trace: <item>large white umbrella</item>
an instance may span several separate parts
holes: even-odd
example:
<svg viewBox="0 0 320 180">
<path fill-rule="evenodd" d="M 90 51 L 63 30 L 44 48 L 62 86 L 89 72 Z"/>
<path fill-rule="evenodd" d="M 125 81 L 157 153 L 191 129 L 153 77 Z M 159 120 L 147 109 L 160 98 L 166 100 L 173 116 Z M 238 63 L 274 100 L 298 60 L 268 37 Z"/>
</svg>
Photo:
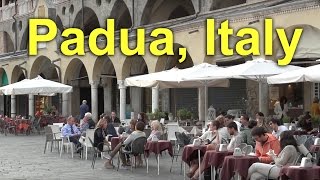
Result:
<svg viewBox="0 0 320 180">
<path fill-rule="evenodd" d="M 187 80 L 183 78 L 190 76 L 189 75 L 197 72 L 208 71 L 212 71 L 222 69 L 214 65 L 209 64 L 205 63 L 201 63 L 203 64 L 196 65 L 192 67 L 184 69 L 173 68 L 169 70 L 153 73 L 137 76 L 126 78 L 125 81 L 126 86 L 149 87 L 154 87 L 158 86 L 160 89 L 171 88 L 187 88 L 200 87 L 205 85 L 209 87 L 229 87 L 229 81 L 225 79 L 220 78 L 208 80 L 204 81 L 198 80 Z"/>
<path fill-rule="evenodd" d="M 125 81 L 127 86 L 148 87 L 154 87 L 158 86 L 160 89 L 171 88 L 188 88 L 211 87 L 229 87 L 229 80 L 221 78 L 211 79 L 206 80 L 190 79 L 186 79 L 186 77 L 190 77 L 190 74 L 195 74 L 201 72 L 208 72 L 217 71 L 224 68 L 213 65 L 206 63 L 201 63 L 203 64 L 196 65 L 192 67 L 184 69 L 173 68 L 169 70 L 138 76 L 128 78 L 127 77 Z M 205 90 L 205 119 L 207 119 L 207 90 Z"/>
<path fill-rule="evenodd" d="M 267 82 L 270 84 L 281 84 L 299 82 L 320 82 L 320 64 L 318 65 L 316 65 L 301 69 L 287 72 L 285 73 L 273 76 L 267 78 Z"/>
<path fill-rule="evenodd" d="M 38 78 L 30 79 L 25 79 L 16 83 L 11 84 L 0 88 L 0 93 L 6 95 L 21 95 L 25 94 L 42 95 L 51 95 L 55 93 L 67 93 L 72 92 L 72 86 L 67 85 L 60 83 L 44 79 L 40 76 L 36 77 Z"/>
<path fill-rule="evenodd" d="M 262 85 L 266 82 L 266 78 L 275 75 L 294 70 L 301 69 L 301 67 L 289 65 L 285 66 L 280 66 L 275 62 L 270 60 L 266 60 L 261 58 L 257 59 L 245 62 L 246 63 L 233 66 L 223 69 L 221 69 L 215 72 L 214 71 L 210 72 L 201 72 L 197 75 L 189 75 L 194 79 L 205 80 L 225 78 L 247 79 L 254 80 L 259 82 L 259 111 L 265 111 L 267 110 L 263 110 L 263 104 L 268 103 L 263 101 L 263 94 L 268 93 Z"/>
</svg>

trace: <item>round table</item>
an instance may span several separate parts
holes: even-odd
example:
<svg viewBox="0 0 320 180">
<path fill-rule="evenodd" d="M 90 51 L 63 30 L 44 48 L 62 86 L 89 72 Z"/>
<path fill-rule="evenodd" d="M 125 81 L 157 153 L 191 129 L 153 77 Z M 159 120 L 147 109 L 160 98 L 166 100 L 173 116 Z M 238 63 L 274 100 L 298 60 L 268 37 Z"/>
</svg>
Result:
<svg viewBox="0 0 320 180">
<path fill-rule="evenodd" d="M 259 161 L 258 157 L 254 156 L 242 156 L 238 157 L 232 156 L 226 156 L 223 163 L 221 173 L 221 179 L 224 180 L 230 180 L 232 177 L 234 172 L 239 174 L 242 178 L 246 179 L 248 175 L 248 170 L 250 166 L 254 163 L 259 162 Z"/>
<path fill-rule="evenodd" d="M 160 141 L 148 141 L 145 146 L 145 154 L 147 158 L 147 174 L 148 172 L 148 158 L 150 154 L 151 153 L 155 153 L 157 155 L 158 165 L 158 174 L 159 176 L 160 166 L 160 155 L 163 151 L 168 150 L 170 156 L 173 156 L 173 150 L 172 145 L 170 141 L 158 140 Z"/>
<path fill-rule="evenodd" d="M 201 157 L 204 153 L 205 155 L 206 149 L 207 151 L 207 146 L 205 145 L 193 146 L 195 145 L 187 145 L 185 146 L 184 147 L 182 157 L 182 161 L 183 161 L 189 165 L 190 167 L 191 158 L 189 157 L 192 157 L 194 153 L 194 152 L 198 152 L 198 156 L 199 168 L 201 165 Z M 199 172 L 199 179 L 201 180 L 201 175 Z M 185 165 L 184 167 L 184 176 L 185 174 Z"/>
<path fill-rule="evenodd" d="M 280 175 L 282 180 L 288 180 L 286 179 L 297 180 L 307 179 L 310 180 L 319 180 L 320 178 L 320 166 L 315 166 L 307 168 L 305 168 L 298 166 L 285 166 L 281 168 Z"/>
<path fill-rule="evenodd" d="M 233 154 L 233 151 L 222 151 L 208 150 L 210 151 L 206 151 L 206 153 L 205 153 L 200 167 L 203 167 L 203 169 L 201 169 L 201 174 L 202 172 L 202 171 L 210 167 L 211 167 L 211 178 L 212 176 L 214 180 L 215 174 L 215 169 L 218 168 L 222 167 L 223 162 L 225 157 Z"/>
</svg>

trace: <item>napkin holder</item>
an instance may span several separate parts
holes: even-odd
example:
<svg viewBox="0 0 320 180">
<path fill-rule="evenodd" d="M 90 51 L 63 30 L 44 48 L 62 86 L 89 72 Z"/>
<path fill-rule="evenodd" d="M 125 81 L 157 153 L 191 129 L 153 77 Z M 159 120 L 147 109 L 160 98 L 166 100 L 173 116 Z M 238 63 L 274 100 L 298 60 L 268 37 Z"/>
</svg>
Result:
<svg viewBox="0 0 320 180">
<path fill-rule="evenodd" d="M 224 152 L 222 151 L 227 151 L 227 144 L 220 144 L 219 147 L 219 151 Z"/>
<path fill-rule="evenodd" d="M 299 166 L 304 167 L 312 167 L 313 165 L 311 159 L 312 158 L 304 157 L 303 157 L 301 161 L 301 165 Z"/>
<path fill-rule="evenodd" d="M 200 146 L 201 144 L 201 140 L 199 139 L 194 139 L 193 142 L 193 146 Z"/>
<path fill-rule="evenodd" d="M 152 142 L 158 142 L 160 140 L 156 137 L 158 136 L 153 136 L 152 138 Z"/>
<path fill-rule="evenodd" d="M 320 145 L 320 138 L 316 138 L 314 142 L 314 145 Z"/>
<path fill-rule="evenodd" d="M 233 156 L 240 157 L 238 156 L 242 156 L 242 150 L 239 148 L 235 148 L 234 151 Z"/>
</svg>

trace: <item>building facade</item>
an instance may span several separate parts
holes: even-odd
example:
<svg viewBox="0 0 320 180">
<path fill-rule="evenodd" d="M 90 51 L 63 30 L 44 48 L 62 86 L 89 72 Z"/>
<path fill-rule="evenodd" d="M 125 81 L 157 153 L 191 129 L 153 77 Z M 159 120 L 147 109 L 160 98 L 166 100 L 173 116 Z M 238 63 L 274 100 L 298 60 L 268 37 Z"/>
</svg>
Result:
<svg viewBox="0 0 320 180">
<path fill-rule="evenodd" d="M 205 23 L 207 18 L 215 18 L 217 28 L 222 21 L 228 20 L 235 32 L 239 29 L 245 27 L 253 27 L 259 30 L 261 49 L 264 43 L 264 18 L 270 18 L 274 19 L 274 27 L 282 27 L 291 36 L 295 27 L 304 27 L 304 32 L 293 61 L 305 66 L 313 64 L 315 60 L 320 58 L 320 50 L 311 44 L 320 42 L 320 9 L 319 0 L 175 0 L 0 0 L 0 72 L 1 86 L 19 81 L 25 78 L 34 78 L 39 75 L 48 79 L 68 84 L 73 86 L 73 93 L 60 95 L 47 99 L 40 99 L 34 96 L 2 96 L 0 106 L 2 113 L 13 116 L 17 114 L 28 115 L 33 115 L 42 101 L 46 101 L 57 106 L 62 115 L 78 115 L 80 102 L 84 99 L 88 101 L 94 117 L 103 112 L 117 111 L 121 119 L 125 119 L 128 112 L 149 112 L 159 109 L 163 111 L 175 113 L 177 109 L 185 107 L 193 111 L 200 119 L 204 119 L 204 88 L 194 89 L 167 89 L 159 91 L 155 88 L 148 88 L 126 87 L 124 81 L 127 77 L 171 69 L 172 67 L 185 68 L 205 62 L 222 66 L 227 66 L 241 63 L 256 57 L 243 57 L 236 55 L 229 57 L 225 57 L 218 53 L 214 56 L 206 56 L 206 28 Z M 178 63 L 179 55 L 156 57 L 146 50 L 146 55 L 127 57 L 121 54 L 119 48 L 119 32 L 116 32 L 116 51 L 115 56 L 104 56 L 98 57 L 92 54 L 86 46 L 86 56 L 76 56 L 68 57 L 61 54 L 60 44 L 63 40 L 60 35 L 63 30 L 70 27 L 81 28 L 87 37 L 92 30 L 100 27 L 105 28 L 107 18 L 114 18 L 116 31 L 124 27 L 130 29 L 130 45 L 134 46 L 136 41 L 135 30 L 142 27 L 146 29 L 147 34 L 157 27 L 168 27 L 174 32 L 174 48 L 176 52 L 181 47 L 187 47 L 187 59 L 182 63 Z M 231 80 L 231 88 L 209 88 L 209 103 L 220 110 L 237 109 L 242 109 L 249 104 L 249 112 L 258 112 L 258 93 L 264 93 L 263 103 L 271 111 L 268 84 L 263 88 L 263 92 L 259 92 L 257 82 L 247 80 Z M 28 18 L 50 18 L 56 22 L 59 32 L 55 40 L 44 44 L 39 50 L 37 56 L 28 56 Z M 298 86 L 292 84 L 293 90 L 288 87 L 278 87 L 278 94 L 283 95 L 290 94 L 295 102 L 297 97 L 294 92 L 298 91 L 302 97 L 296 104 L 304 110 L 308 110 L 318 85 L 310 83 L 303 83 Z M 273 39 L 274 55 L 265 58 L 277 60 L 283 53 L 278 39 L 274 35 Z M 231 35 L 229 39 L 230 48 L 234 47 L 239 38 Z M 215 41 L 217 48 L 220 41 L 218 37 Z M 106 42 L 103 39 L 99 44 L 103 46 Z M 147 37 L 146 46 L 150 42 Z"/>
</svg>

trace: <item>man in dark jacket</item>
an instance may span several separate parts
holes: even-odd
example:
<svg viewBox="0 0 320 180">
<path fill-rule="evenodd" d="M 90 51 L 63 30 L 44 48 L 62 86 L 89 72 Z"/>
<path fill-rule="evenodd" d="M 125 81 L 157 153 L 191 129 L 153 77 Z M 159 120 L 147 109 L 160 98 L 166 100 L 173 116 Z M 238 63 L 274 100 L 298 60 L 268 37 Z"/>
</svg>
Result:
<svg viewBox="0 0 320 180">
<path fill-rule="evenodd" d="M 80 119 L 83 119 L 85 114 L 85 113 L 89 112 L 89 105 L 88 107 L 87 102 L 88 101 L 84 100 L 83 99 L 82 104 L 80 107 Z"/>
</svg>

